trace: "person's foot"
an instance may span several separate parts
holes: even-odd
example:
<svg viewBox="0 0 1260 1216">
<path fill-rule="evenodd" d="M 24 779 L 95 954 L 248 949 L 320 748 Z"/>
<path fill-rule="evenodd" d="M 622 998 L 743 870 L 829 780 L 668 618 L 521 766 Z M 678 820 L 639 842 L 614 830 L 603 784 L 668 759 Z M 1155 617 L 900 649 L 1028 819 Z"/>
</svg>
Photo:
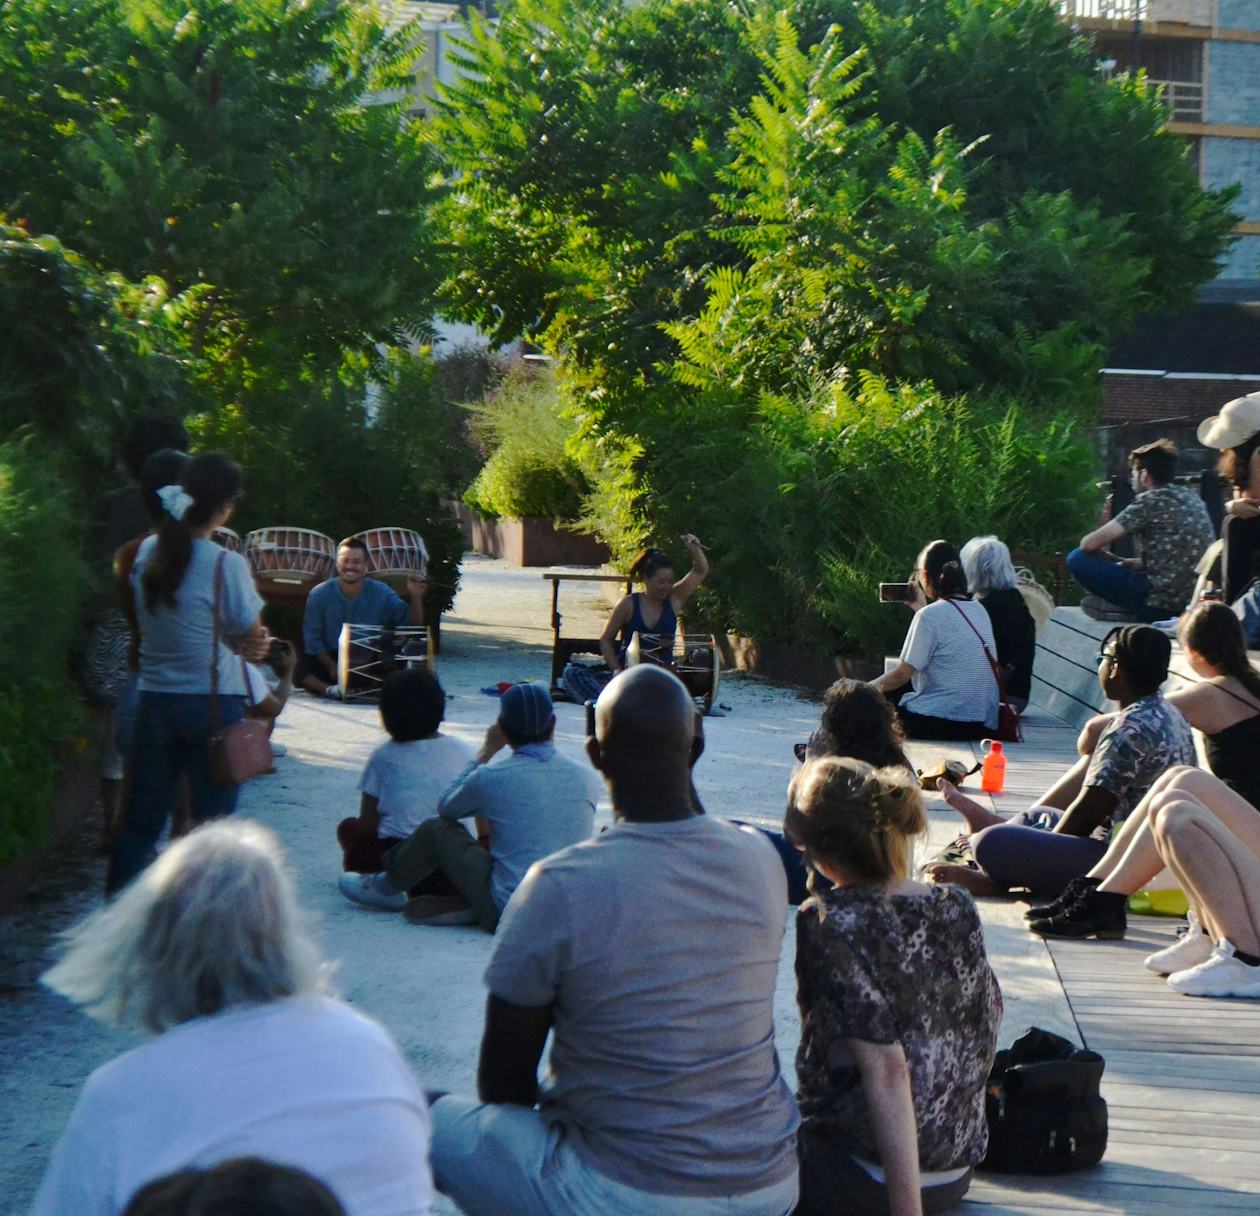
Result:
<svg viewBox="0 0 1260 1216">
<path fill-rule="evenodd" d="M 925 868 L 924 877 L 933 883 L 957 885 L 976 896 L 994 896 L 1006 893 L 981 871 L 967 866 L 944 863 L 938 863 Z"/>
<path fill-rule="evenodd" d="M 971 832 L 978 832 L 984 828 L 1004 822 L 1002 817 L 989 811 L 962 793 L 957 786 L 942 777 L 937 781 L 937 788 L 943 798 L 950 807 L 962 816 Z"/>
<path fill-rule="evenodd" d="M 423 895 L 411 899 L 405 904 L 404 915 L 409 923 L 436 926 L 456 927 L 477 925 L 477 917 L 470 905 L 460 896 Z"/>
<path fill-rule="evenodd" d="M 329 684 L 323 690 L 322 695 L 329 699 L 338 700 L 342 700 L 341 690 L 339 686 L 335 684 Z"/>
<path fill-rule="evenodd" d="M 1082 895 L 1098 886 L 1100 880 L 1083 875 L 1079 875 L 1071 880 L 1059 895 L 1049 904 L 1031 907 L 1022 914 L 1025 920 L 1030 921 L 1049 918 L 1067 911 Z"/>
<path fill-rule="evenodd" d="M 404 910 L 407 905 L 407 895 L 392 886 L 384 874 L 374 874 L 342 873 L 338 879 L 338 886 L 343 895 L 353 903 L 372 908 L 396 912 Z"/>
<path fill-rule="evenodd" d="M 287 748 L 284 744 L 273 741 L 270 744 L 273 757 L 277 758 L 281 758 L 287 755 Z"/>
<path fill-rule="evenodd" d="M 1103 892 L 1096 889 L 1084 891 L 1069 907 L 1055 915 L 1029 921 L 1029 931 L 1044 937 L 1053 938 L 1116 940 L 1123 939 L 1127 928 L 1126 906 L 1128 897 L 1120 893 Z"/>
<path fill-rule="evenodd" d="M 1188 926 L 1174 944 L 1148 956 L 1144 961 L 1145 966 L 1157 974 L 1165 976 L 1195 967 L 1210 957 L 1214 944 L 1211 938 L 1203 929 L 1192 908 L 1187 916 Z"/>
<path fill-rule="evenodd" d="M 1234 956 L 1234 946 L 1223 940 L 1214 947 L 1206 960 L 1193 967 L 1170 974 L 1167 979 L 1168 986 L 1180 994 L 1203 997 L 1219 997 L 1260 998 L 1260 966 L 1247 965 Z"/>
</svg>

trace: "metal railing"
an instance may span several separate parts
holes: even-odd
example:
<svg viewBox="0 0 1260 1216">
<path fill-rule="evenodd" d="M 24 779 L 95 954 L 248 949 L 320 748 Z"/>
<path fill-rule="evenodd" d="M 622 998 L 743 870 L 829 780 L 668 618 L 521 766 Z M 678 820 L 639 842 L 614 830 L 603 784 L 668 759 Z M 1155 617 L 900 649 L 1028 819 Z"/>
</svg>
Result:
<svg viewBox="0 0 1260 1216">
<path fill-rule="evenodd" d="M 1169 22 L 1208 26 L 1213 25 L 1213 0 L 1060 0 L 1060 10 L 1064 18 L 1102 20 L 1125 22 L 1141 21 L 1150 23 Z"/>
<path fill-rule="evenodd" d="M 1160 98 L 1170 111 L 1171 121 L 1202 122 L 1204 115 L 1204 88 L 1202 82 L 1176 81 L 1161 81 L 1149 78 L 1147 83 L 1162 90 Z"/>
</svg>

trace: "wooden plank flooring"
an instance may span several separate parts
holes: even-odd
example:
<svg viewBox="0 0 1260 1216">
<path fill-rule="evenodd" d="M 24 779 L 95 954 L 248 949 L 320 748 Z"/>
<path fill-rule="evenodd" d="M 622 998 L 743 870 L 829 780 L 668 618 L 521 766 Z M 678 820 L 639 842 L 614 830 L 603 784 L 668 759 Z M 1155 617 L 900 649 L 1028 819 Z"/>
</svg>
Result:
<svg viewBox="0 0 1260 1216">
<path fill-rule="evenodd" d="M 1079 1174 L 1040 1179 L 979 1174 L 960 1210 L 983 1216 L 1048 1216 L 1052 1213 L 1109 1213 L 1192 1216 L 1198 1213 L 1260 1213 L 1260 1003 L 1240 1000 L 1199 1000 L 1178 996 L 1142 964 L 1146 955 L 1172 942 L 1178 923 L 1166 918 L 1130 917 L 1128 936 L 1121 942 L 1048 942 L 1027 933 L 1022 920 L 1023 902 L 980 900 L 988 948 L 1007 1002 L 1001 1039 L 1004 1045 L 1032 1024 L 1067 1034 L 1105 1056 L 1103 1092 L 1110 1110 L 1109 1150 L 1100 1167 Z M 1009 747 L 1006 789 L 994 799 L 980 793 L 978 773 L 964 784 L 968 795 L 1006 815 L 1026 808 L 1075 760 L 1076 727 L 1034 706 L 1025 717 L 1025 743 Z M 915 743 L 909 748 L 916 767 L 927 768 L 945 758 L 979 759 L 980 745 Z M 933 801 L 929 842 L 934 849 L 958 834 L 962 824 L 943 802 Z"/>
</svg>

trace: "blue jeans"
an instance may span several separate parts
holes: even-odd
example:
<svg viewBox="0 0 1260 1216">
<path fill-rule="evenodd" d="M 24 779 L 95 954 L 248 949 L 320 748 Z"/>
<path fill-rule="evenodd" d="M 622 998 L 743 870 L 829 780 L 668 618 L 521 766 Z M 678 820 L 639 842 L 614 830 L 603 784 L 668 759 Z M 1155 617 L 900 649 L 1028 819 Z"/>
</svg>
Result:
<svg viewBox="0 0 1260 1216">
<path fill-rule="evenodd" d="M 178 792 L 181 775 L 188 774 L 192 818 L 195 824 L 233 813 L 240 787 L 211 784 L 206 747 L 211 733 L 210 696 L 202 694 L 178 694 L 141 691 L 137 703 L 131 754 L 131 787 L 121 831 L 110 858 L 106 883 L 107 895 L 122 888 L 152 861 L 163 829 Z M 245 700 L 244 696 L 219 696 L 219 729 L 244 718 Z"/>
<path fill-rule="evenodd" d="M 1069 571 L 1085 589 L 1132 613 L 1137 620 L 1148 622 L 1159 620 L 1171 614 L 1146 603 L 1150 580 L 1145 573 L 1126 569 L 1120 565 L 1096 554 L 1077 548 L 1067 555 L 1066 564 Z"/>
</svg>

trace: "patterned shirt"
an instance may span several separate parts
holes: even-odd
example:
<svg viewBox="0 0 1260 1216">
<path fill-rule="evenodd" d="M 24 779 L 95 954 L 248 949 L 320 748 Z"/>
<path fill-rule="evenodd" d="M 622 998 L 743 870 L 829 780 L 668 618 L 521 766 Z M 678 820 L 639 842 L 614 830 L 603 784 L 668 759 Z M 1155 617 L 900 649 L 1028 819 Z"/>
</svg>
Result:
<svg viewBox="0 0 1260 1216">
<path fill-rule="evenodd" d="M 1184 611 L 1197 582 L 1195 568 L 1206 549 L 1215 539 L 1215 532 L 1203 502 L 1197 493 L 1186 487 L 1170 484 L 1142 492 L 1114 519 L 1136 543 L 1136 548 L 1149 582 L 1147 602 L 1175 616 Z"/>
<path fill-rule="evenodd" d="M 923 895 L 891 896 L 871 888 L 834 888 L 805 902 L 798 911 L 796 967 L 802 1034 L 797 1056 L 798 1098 L 804 1126 L 827 1131 L 846 1152 L 880 1165 L 860 1075 L 843 1040 L 852 1039 L 881 1044 L 901 1042 L 909 1067 L 922 1170 L 941 1171 L 976 1164 L 988 1144 L 984 1104 L 985 1087 L 994 1056 L 1002 1008 L 1001 994 L 986 957 L 980 920 L 971 897 L 959 887 L 940 885 Z"/>
<path fill-rule="evenodd" d="M 1113 793 L 1119 800 L 1113 815 L 1113 823 L 1124 819 L 1157 778 L 1171 767 L 1196 764 L 1196 752 L 1190 726 L 1180 711 L 1157 692 L 1133 703 L 1116 714 L 1099 738 L 1083 780 L 1084 787 L 1098 787 Z"/>
</svg>

